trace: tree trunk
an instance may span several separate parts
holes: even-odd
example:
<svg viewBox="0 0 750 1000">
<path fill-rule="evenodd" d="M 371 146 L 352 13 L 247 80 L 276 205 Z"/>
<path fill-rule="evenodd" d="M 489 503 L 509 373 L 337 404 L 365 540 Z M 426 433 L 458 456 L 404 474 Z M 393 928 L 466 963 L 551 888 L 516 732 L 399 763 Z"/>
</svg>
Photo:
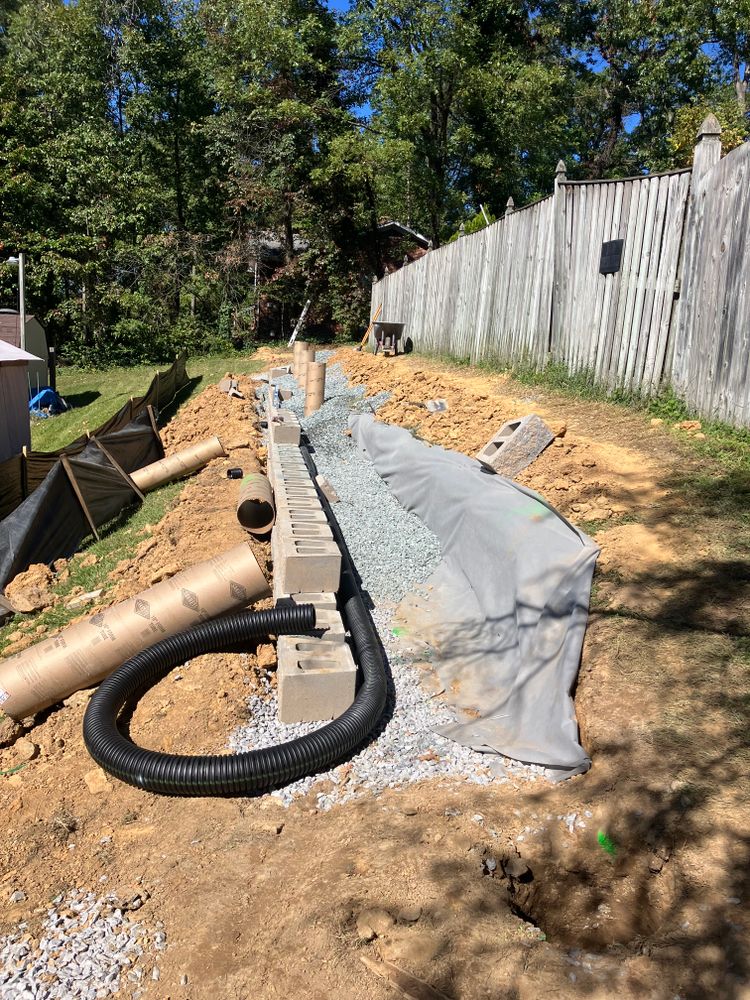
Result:
<svg viewBox="0 0 750 1000">
<path fill-rule="evenodd" d="M 175 279 L 174 298 L 172 310 L 172 318 L 173 322 L 179 318 L 181 303 L 181 258 L 186 222 L 185 218 L 184 175 L 180 144 L 180 91 L 178 86 L 175 92 L 175 103 L 173 117 L 173 157 L 175 196 L 175 206 L 177 225 L 177 241 L 175 257 L 175 268 L 174 273 Z"/>
<path fill-rule="evenodd" d="M 369 207 L 370 223 L 373 245 L 373 261 L 375 273 L 379 281 L 385 274 L 381 243 L 379 235 L 376 199 L 372 184 L 369 176 L 365 182 L 365 195 Z"/>
<path fill-rule="evenodd" d="M 734 64 L 734 86 L 737 102 L 741 113 L 744 115 L 747 110 L 747 64 L 744 65 L 741 72 L 739 56 L 735 55 Z"/>
<path fill-rule="evenodd" d="M 285 192 L 284 199 L 285 203 L 284 216 L 285 239 L 286 247 L 286 260 L 289 264 L 294 258 L 294 240 L 293 225 L 292 202 L 292 194 L 289 192 Z"/>
<path fill-rule="evenodd" d="M 612 105 L 604 127 L 604 134 L 605 138 L 603 147 L 591 159 L 587 173 L 587 177 L 591 179 L 602 177 L 611 164 L 614 154 L 623 126 L 623 106 L 619 101 L 615 101 Z"/>
</svg>

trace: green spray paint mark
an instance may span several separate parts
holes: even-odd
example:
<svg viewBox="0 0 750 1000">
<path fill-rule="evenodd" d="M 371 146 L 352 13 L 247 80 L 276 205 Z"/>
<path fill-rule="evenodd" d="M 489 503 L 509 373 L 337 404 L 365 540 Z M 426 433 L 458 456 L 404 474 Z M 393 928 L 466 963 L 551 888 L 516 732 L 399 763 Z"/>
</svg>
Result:
<svg viewBox="0 0 750 1000">
<path fill-rule="evenodd" d="M 603 830 L 599 830 L 597 834 L 597 839 L 598 843 L 603 850 L 612 857 L 615 857 L 617 852 L 617 848 L 614 842 Z"/>
<path fill-rule="evenodd" d="M 10 770 L 0 771 L 0 776 L 9 776 L 13 775 L 17 773 L 27 766 L 27 762 L 25 762 L 8 769 Z"/>
<path fill-rule="evenodd" d="M 396 627 L 392 629 L 392 634 L 397 637 L 401 637 L 405 634 L 406 630 L 401 627 Z"/>
</svg>

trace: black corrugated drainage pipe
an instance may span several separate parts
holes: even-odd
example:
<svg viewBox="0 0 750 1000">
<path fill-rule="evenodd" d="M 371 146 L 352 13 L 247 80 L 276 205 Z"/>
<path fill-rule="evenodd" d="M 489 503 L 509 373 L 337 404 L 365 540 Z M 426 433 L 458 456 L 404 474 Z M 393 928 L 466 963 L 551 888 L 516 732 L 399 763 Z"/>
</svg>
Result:
<svg viewBox="0 0 750 1000">
<path fill-rule="evenodd" d="M 185 660 L 272 634 L 298 634 L 313 630 L 316 616 L 312 605 L 277 607 L 269 611 L 234 615 L 209 622 L 170 637 L 132 657 L 105 680 L 94 693 L 84 716 L 83 736 L 88 751 L 102 768 L 125 782 L 156 793 L 193 796 L 221 795 L 232 796 L 267 790 L 331 767 L 355 750 L 372 731 L 384 711 L 387 693 L 385 667 L 379 638 L 364 603 L 342 534 L 325 498 L 321 498 L 342 551 L 342 580 L 339 592 L 342 615 L 352 637 L 355 654 L 362 672 L 362 683 L 353 704 L 341 716 L 316 731 L 288 743 L 234 755 L 203 755 L 183 756 L 146 750 L 137 746 L 118 729 L 117 718 L 125 704 L 136 694 L 141 694 Z M 313 464 L 303 448 L 309 467 Z"/>
</svg>

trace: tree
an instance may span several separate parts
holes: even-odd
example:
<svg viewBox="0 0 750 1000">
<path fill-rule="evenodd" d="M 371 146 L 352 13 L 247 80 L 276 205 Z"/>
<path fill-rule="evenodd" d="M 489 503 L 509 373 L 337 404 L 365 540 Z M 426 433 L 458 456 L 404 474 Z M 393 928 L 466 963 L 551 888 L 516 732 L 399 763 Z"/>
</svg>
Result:
<svg viewBox="0 0 750 1000">
<path fill-rule="evenodd" d="M 711 40 L 718 48 L 718 60 L 724 76 L 733 88 L 739 113 L 744 116 L 747 112 L 747 90 L 750 73 L 750 0 L 722 0 L 722 3 L 710 4 L 708 12 L 711 35 Z"/>
<path fill-rule="evenodd" d="M 715 114 L 722 128 L 721 141 L 724 155 L 743 143 L 747 135 L 747 115 L 739 108 L 735 88 L 727 87 L 699 99 L 677 110 L 675 114 L 673 127 L 667 138 L 667 145 L 670 152 L 669 161 L 664 165 L 670 168 L 689 167 L 692 163 L 696 139 L 702 123 L 708 114 Z"/>
<path fill-rule="evenodd" d="M 568 71 L 559 57 L 557 40 L 535 16 L 535 5 L 501 0 L 434 0 L 416 5 L 405 1 L 359 0 L 347 22 L 349 56 L 360 77 L 362 89 L 371 91 L 373 110 L 372 127 L 380 132 L 384 146 L 393 141 L 410 150 L 408 174 L 414 224 L 427 231 L 437 247 L 455 228 L 460 217 L 486 201 L 499 210 L 510 194 L 528 198 L 551 183 L 556 160 L 568 150 L 565 100 L 569 90 Z"/>
</svg>

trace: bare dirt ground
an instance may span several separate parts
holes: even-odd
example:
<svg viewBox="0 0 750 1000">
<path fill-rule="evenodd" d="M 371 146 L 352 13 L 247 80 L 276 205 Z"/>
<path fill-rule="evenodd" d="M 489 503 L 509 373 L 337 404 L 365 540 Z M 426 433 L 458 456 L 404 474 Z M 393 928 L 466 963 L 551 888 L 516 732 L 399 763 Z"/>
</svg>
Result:
<svg viewBox="0 0 750 1000">
<path fill-rule="evenodd" d="M 143 998 L 381 998 L 405 996 L 534 1000 L 540 997 L 750 997 L 747 957 L 748 829 L 747 657 L 747 541 L 739 538 L 729 485 L 719 471 L 702 468 L 677 438 L 640 416 L 605 404 L 576 402 L 465 369 L 450 368 L 412 356 L 386 359 L 344 350 L 337 355 L 354 382 L 395 393 L 379 417 L 410 427 L 423 438 L 473 455 L 504 420 L 535 411 L 564 433 L 521 478 L 596 537 L 602 550 L 576 701 L 584 744 L 595 761 L 590 772 L 556 786 L 522 782 L 485 788 L 457 782 L 425 784 L 318 812 L 309 800 L 285 809 L 268 796 L 241 800 L 186 800 L 155 797 L 106 778 L 87 756 L 80 734 L 86 691 L 25 724 L 21 741 L 8 725 L 0 770 L 11 771 L 25 755 L 35 754 L 22 770 L 0 778 L 0 859 L 0 933 L 27 918 L 32 936 L 50 900 L 68 887 L 129 894 L 135 884 L 150 895 L 137 917 L 151 929 L 163 924 L 169 947 L 159 955 L 160 981 L 149 979 L 156 955 L 144 956 Z M 171 511 L 145 535 L 137 557 L 118 567 L 103 602 L 118 600 L 245 537 L 234 516 L 235 486 L 225 478 L 228 464 L 256 468 L 258 440 L 248 403 L 229 399 L 212 387 L 183 409 L 164 432 L 168 452 L 217 432 L 232 448 L 228 460 L 217 460 L 186 483 Z M 222 751 L 260 669 L 275 662 L 267 644 L 248 654 L 204 657 L 174 672 L 140 701 L 130 727 L 137 742 L 175 752 Z M 418 404 L 439 396 L 449 401 L 449 412 L 430 415 Z M 257 545 L 258 560 L 268 568 L 268 547 Z M 599 844 L 598 832 L 606 833 L 611 853 Z M 7 902 L 17 888 L 27 900 Z"/>
</svg>

